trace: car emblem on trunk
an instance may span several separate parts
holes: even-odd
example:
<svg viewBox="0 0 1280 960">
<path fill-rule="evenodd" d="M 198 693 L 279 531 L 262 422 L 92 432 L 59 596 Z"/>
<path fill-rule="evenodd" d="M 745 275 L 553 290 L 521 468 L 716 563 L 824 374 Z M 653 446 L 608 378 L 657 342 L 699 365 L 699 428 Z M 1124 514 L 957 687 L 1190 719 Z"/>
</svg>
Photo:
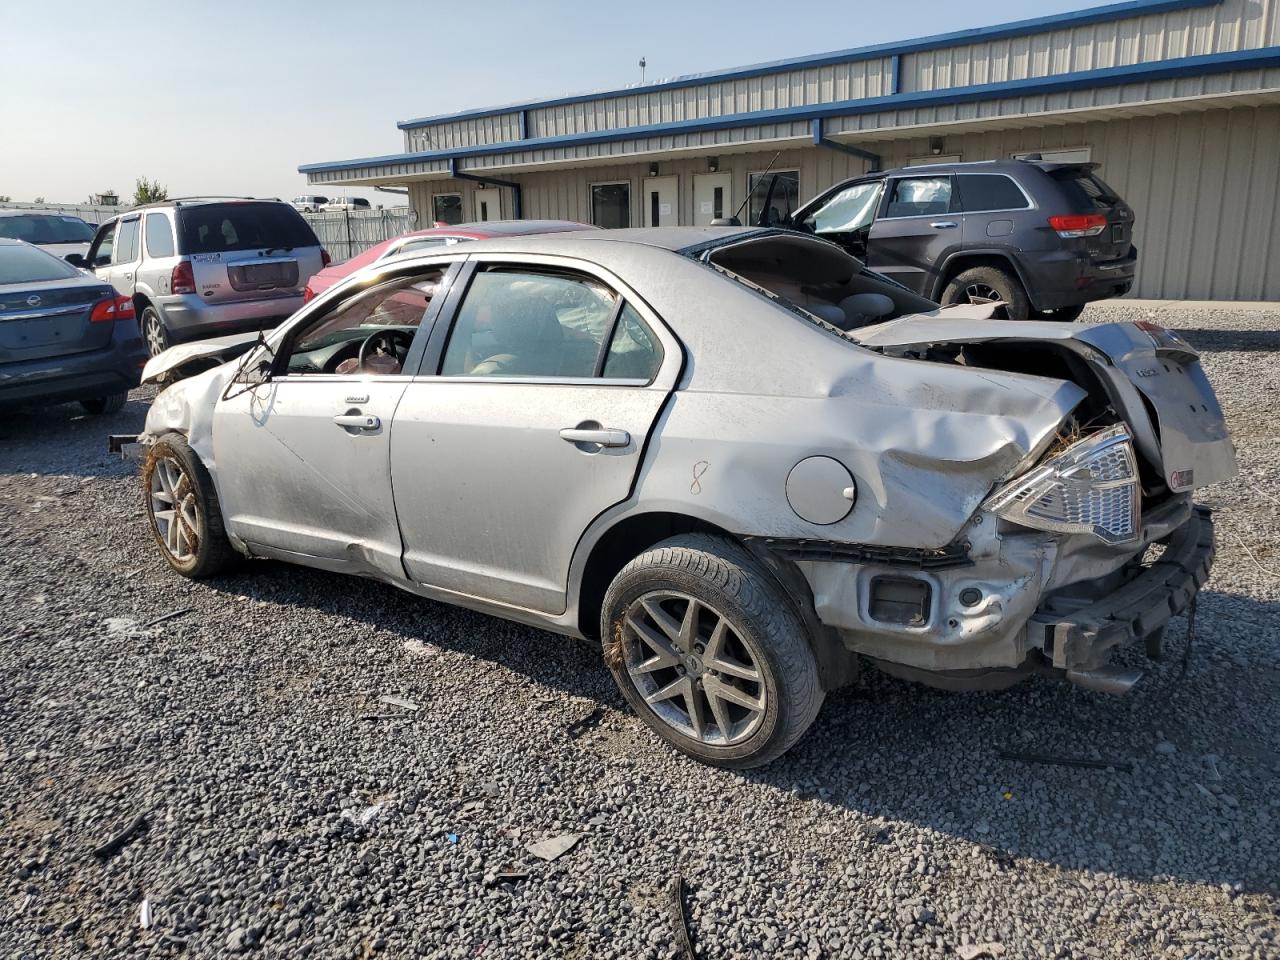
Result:
<svg viewBox="0 0 1280 960">
<path fill-rule="evenodd" d="M 26 302 L 29 307 L 38 307 L 42 301 L 38 295 L 32 295 L 27 298 Z"/>
</svg>

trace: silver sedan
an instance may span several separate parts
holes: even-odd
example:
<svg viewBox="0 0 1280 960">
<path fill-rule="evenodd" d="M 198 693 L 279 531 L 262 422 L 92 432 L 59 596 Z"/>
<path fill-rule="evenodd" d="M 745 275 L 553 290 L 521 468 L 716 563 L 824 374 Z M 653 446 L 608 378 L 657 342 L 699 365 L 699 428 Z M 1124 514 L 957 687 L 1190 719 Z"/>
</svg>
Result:
<svg viewBox="0 0 1280 960">
<path fill-rule="evenodd" d="M 1213 549 L 1211 518 L 1191 503 L 1192 490 L 1233 475 L 1236 466 L 1219 407 L 1193 350 L 1156 325 L 1021 323 L 990 320 L 992 306 L 936 307 L 817 238 L 767 229 L 668 227 L 491 240 L 370 266 L 324 294 L 267 337 L 187 344 L 152 359 L 143 377 L 188 376 L 156 397 L 142 437 L 149 525 L 166 561 L 184 576 L 209 577 L 246 558 L 267 557 L 379 579 L 413 593 L 601 643 L 605 661 L 636 713 L 672 746 L 706 762 L 738 768 L 764 763 L 789 748 L 813 721 L 827 692 L 851 681 L 864 664 L 945 688 L 1001 688 L 1039 672 L 1112 693 L 1127 690 L 1139 677 L 1110 663 L 1114 648 L 1135 642 L 1156 653 L 1167 620 L 1185 608 L 1206 576 Z M 1164 546 L 1158 565 L 1144 560 L 1155 543 Z"/>
</svg>

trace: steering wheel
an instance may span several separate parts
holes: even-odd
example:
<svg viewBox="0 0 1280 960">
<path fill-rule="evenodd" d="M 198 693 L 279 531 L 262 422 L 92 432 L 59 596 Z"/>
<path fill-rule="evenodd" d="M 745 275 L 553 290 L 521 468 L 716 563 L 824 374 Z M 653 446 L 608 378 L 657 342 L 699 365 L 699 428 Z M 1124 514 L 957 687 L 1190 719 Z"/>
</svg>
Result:
<svg viewBox="0 0 1280 960">
<path fill-rule="evenodd" d="M 406 356 L 414 335 L 412 331 L 395 329 L 384 329 L 375 332 L 365 339 L 360 346 L 357 357 L 359 370 L 364 370 L 366 358 L 372 346 L 379 343 L 383 344 L 384 352 L 394 357 L 395 353 L 394 340 L 403 338 Z"/>
</svg>

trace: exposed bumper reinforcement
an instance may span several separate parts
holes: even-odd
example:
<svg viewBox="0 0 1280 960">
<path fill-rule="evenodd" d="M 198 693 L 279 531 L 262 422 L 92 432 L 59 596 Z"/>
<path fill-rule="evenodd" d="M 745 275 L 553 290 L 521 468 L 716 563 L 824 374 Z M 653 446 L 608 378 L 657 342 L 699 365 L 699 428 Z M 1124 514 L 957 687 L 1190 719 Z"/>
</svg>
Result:
<svg viewBox="0 0 1280 960">
<path fill-rule="evenodd" d="M 1107 664 L 1112 649 L 1148 637 L 1165 626 L 1170 619 L 1185 610 L 1207 578 L 1215 554 L 1213 525 L 1209 508 L 1195 506 L 1189 519 L 1168 538 L 1164 552 L 1149 568 L 1108 595 L 1067 615 L 1039 611 L 1027 624 L 1029 642 L 1040 647 L 1055 669 L 1066 670 L 1068 678 L 1094 689 L 1123 693 L 1137 678 Z"/>
</svg>

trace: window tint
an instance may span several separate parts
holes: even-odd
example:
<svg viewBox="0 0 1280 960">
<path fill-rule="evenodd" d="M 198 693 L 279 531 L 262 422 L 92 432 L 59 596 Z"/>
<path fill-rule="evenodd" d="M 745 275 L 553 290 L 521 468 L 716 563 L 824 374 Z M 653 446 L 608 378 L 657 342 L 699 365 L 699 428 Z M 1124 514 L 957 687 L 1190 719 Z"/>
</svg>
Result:
<svg viewBox="0 0 1280 960">
<path fill-rule="evenodd" d="M 949 213 L 951 200 L 951 178 L 946 176 L 902 178 L 894 181 L 885 217 L 889 218 L 941 214 Z"/>
<path fill-rule="evenodd" d="M 425 316 L 445 271 L 443 267 L 387 282 L 354 294 L 311 323 L 294 338 L 285 367 L 290 374 L 328 373 L 342 375 L 369 374 L 396 375 L 401 373 L 411 343 Z M 363 368 L 358 354 L 366 343 Z"/>
<path fill-rule="evenodd" d="M 1086 170 L 1078 168 L 1067 168 L 1052 171 L 1050 175 L 1059 185 L 1066 195 L 1073 208 L 1080 213 L 1100 209 L 1109 209 L 1117 203 L 1119 198 L 1115 191 L 1098 177 Z"/>
<path fill-rule="evenodd" d="M 165 257 L 172 256 L 174 252 L 173 234 L 167 217 L 161 213 L 152 213 L 147 215 L 145 222 L 145 235 L 146 249 L 149 256 L 154 257 Z"/>
<path fill-rule="evenodd" d="M 438 194 L 432 197 L 433 222 L 449 225 L 455 225 L 462 222 L 462 198 L 460 194 Z"/>
<path fill-rule="evenodd" d="M 121 221 L 118 230 L 112 262 L 116 264 L 125 264 L 135 262 L 138 250 L 138 237 L 140 221 L 136 217 L 128 220 Z"/>
<path fill-rule="evenodd" d="M 749 207 L 749 224 L 754 225 L 759 223 L 770 182 L 776 175 L 777 181 L 770 203 L 768 224 L 775 224 L 799 206 L 799 170 L 749 174 L 748 188 L 751 199 Z"/>
<path fill-rule="evenodd" d="M 849 233 L 868 227 L 873 221 L 883 184 L 881 180 L 866 183 L 854 184 L 840 191 L 805 220 L 805 225 L 818 234 Z"/>
<path fill-rule="evenodd" d="M 85 222 L 76 217 L 48 215 L 21 215 L 0 217 L 0 237 L 23 240 L 35 244 L 89 243 L 93 237 L 93 231 Z"/>
<path fill-rule="evenodd" d="M 962 174 L 957 177 L 957 183 L 961 204 L 964 211 L 971 212 L 1025 209 L 1030 205 L 1015 182 L 1007 176 L 987 174 Z"/>
<path fill-rule="evenodd" d="M 625 228 L 630 226 L 630 183 L 608 183 L 606 184 L 592 184 L 591 189 L 591 206 L 592 224 L 604 228 Z"/>
<path fill-rule="evenodd" d="M 571 378 L 594 377 L 602 343 L 612 330 L 618 295 L 594 279 L 575 275 L 500 269 L 476 274 L 461 305 L 444 357 L 440 373 L 449 376 L 554 377 Z"/>
<path fill-rule="evenodd" d="M 80 275 L 78 270 L 69 264 L 46 252 L 17 244 L 7 245 L 0 245 L 0 284 L 40 282 L 65 279 Z M 10 301 L 10 309 L 22 301 Z"/>
<path fill-rule="evenodd" d="M 620 313 L 602 375 L 607 379 L 633 379 L 651 381 L 657 373 L 663 359 L 663 349 L 657 339 L 632 307 L 627 303 Z"/>
<path fill-rule="evenodd" d="M 227 204 L 202 204 L 178 209 L 180 249 L 183 254 L 208 253 L 273 248 L 289 250 L 299 247 L 318 246 L 315 235 L 300 214 L 287 204 L 279 203 L 240 202 Z"/>
</svg>

